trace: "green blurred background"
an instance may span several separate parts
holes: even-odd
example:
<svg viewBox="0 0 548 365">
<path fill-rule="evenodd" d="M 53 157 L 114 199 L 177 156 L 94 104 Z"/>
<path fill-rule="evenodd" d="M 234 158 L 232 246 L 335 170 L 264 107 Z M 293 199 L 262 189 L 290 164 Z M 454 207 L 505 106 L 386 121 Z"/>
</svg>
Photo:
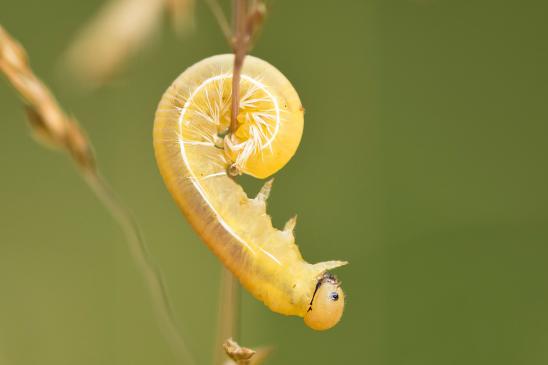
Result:
<svg viewBox="0 0 548 365">
<path fill-rule="evenodd" d="M 269 208 L 278 227 L 294 213 L 298 213 L 297 239 L 306 260 L 347 259 L 352 264 L 337 271 L 348 296 L 346 315 L 335 329 L 322 333 L 311 332 L 300 319 L 278 316 L 244 292 L 242 296 L 242 343 L 249 346 L 268 344 L 277 346 L 269 364 L 392 364 L 396 365 L 483 364 L 548 364 L 548 70 L 546 3 L 541 1 L 372 0 L 308 1 L 273 0 L 269 20 L 253 53 L 277 66 L 295 85 L 306 109 L 304 138 L 296 157 L 277 175 Z M 156 324 L 150 301 L 120 230 L 83 183 L 65 156 L 45 149 L 30 139 L 20 102 L 6 82 L 0 81 L 0 365 L 176 364 Z M 168 195 L 155 165 L 151 143 L 153 116 L 159 97 L 185 67 L 210 55 L 229 52 L 224 40 L 206 5 L 198 1 L 195 33 L 178 40 L 166 25 L 153 45 L 132 61 L 121 79 L 94 93 L 73 92 L 65 73 L 55 72 L 59 58 L 83 22 L 95 13 L 102 1 L 34 0 L 1 0 L 0 23 L 26 46 L 36 72 L 51 86 L 66 109 L 78 117 L 94 143 L 101 169 L 138 219 L 154 258 L 166 279 L 180 325 L 200 364 L 211 361 L 215 328 L 220 265 L 192 231 Z"/>
</svg>

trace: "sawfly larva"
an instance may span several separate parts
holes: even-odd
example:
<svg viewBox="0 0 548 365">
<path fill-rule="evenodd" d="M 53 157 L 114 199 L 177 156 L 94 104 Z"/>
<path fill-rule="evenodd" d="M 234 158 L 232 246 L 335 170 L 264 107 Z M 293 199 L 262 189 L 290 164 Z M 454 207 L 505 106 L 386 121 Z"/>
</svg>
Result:
<svg viewBox="0 0 548 365">
<path fill-rule="evenodd" d="M 219 55 L 205 59 L 190 67 L 179 76 L 164 94 L 159 104 L 154 125 L 154 147 L 158 166 L 167 186 L 180 208 L 199 235 L 224 264 L 240 281 L 245 288 L 275 312 L 303 317 L 306 324 L 317 331 L 333 327 L 341 318 L 344 307 L 344 294 L 336 278 L 327 271 L 343 265 L 343 261 L 332 261 L 310 264 L 304 261 L 294 239 L 293 230 L 297 220 L 290 219 L 282 231 L 273 227 L 270 216 L 266 212 L 266 203 L 273 180 L 266 183 L 256 197 L 250 199 L 241 187 L 231 176 L 236 171 L 260 178 L 266 178 L 282 168 L 294 154 L 300 142 L 303 128 L 303 109 L 297 93 L 283 74 L 267 62 L 251 56 L 246 57 L 242 71 L 240 85 L 240 97 L 237 129 L 230 134 L 231 90 L 233 55 Z"/>
</svg>

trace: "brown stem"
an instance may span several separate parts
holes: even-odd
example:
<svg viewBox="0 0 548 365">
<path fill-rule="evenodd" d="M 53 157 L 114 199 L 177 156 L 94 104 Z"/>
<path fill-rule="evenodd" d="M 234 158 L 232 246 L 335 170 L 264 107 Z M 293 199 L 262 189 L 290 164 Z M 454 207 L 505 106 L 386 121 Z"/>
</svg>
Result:
<svg viewBox="0 0 548 365">
<path fill-rule="evenodd" d="M 177 357 L 181 364 L 195 364 L 194 359 L 186 343 L 177 326 L 175 317 L 163 278 L 159 270 L 152 261 L 145 242 L 137 223 L 127 208 L 118 199 L 107 183 L 98 172 L 87 169 L 79 169 L 85 181 L 121 228 L 129 245 L 130 253 L 138 269 L 142 275 L 150 296 L 160 329 Z"/>
<path fill-rule="evenodd" d="M 237 53 L 235 54 L 234 63 L 232 83 L 232 93 L 231 116 L 230 133 L 234 133 L 237 129 L 238 125 L 237 118 L 239 111 L 240 87 L 241 71 L 243 64 L 243 60 L 245 55 L 241 56 Z"/>
<path fill-rule="evenodd" d="M 153 262 L 137 224 L 130 212 L 118 199 L 96 168 L 92 145 L 79 125 L 63 111 L 48 88 L 39 80 L 30 67 L 24 48 L 11 37 L 0 25 L 0 74 L 4 74 L 11 85 L 25 101 L 33 132 L 43 141 L 69 153 L 75 161 L 79 171 L 86 182 L 120 227 L 125 235 L 131 255 L 137 267 L 142 274 L 156 314 L 160 328 L 182 364 L 195 364 L 190 352 L 182 336 L 179 332 L 171 306 L 166 287 L 159 271 Z"/>
<path fill-rule="evenodd" d="M 247 5 L 247 0 L 233 0 L 233 18 L 234 36 L 232 42 L 232 46 L 234 54 L 234 62 L 232 82 L 231 124 L 229 132 L 234 133 L 238 127 L 237 118 L 239 110 L 240 88 L 241 71 L 247 51 L 249 37 L 246 31 Z"/>
<path fill-rule="evenodd" d="M 232 32 L 228 21 L 220 5 L 217 0 L 205 0 L 210 9 L 213 15 L 216 19 L 225 37 L 230 44 L 232 41 Z"/>
<path fill-rule="evenodd" d="M 227 339 L 237 337 L 238 330 L 239 309 L 239 284 L 237 280 L 229 270 L 222 266 L 221 271 L 221 275 L 218 305 L 218 321 L 217 336 L 215 345 L 213 365 L 223 364 L 226 358 L 226 354 L 223 349 L 223 345 Z"/>
<path fill-rule="evenodd" d="M 245 57 L 262 22 L 266 9 L 262 1 L 254 0 L 233 0 L 232 19 L 232 31 L 228 38 L 234 54 L 231 100 L 231 117 L 229 133 L 233 133 L 237 130 L 240 96 L 240 80 Z M 221 287 L 219 305 L 219 321 L 217 333 L 216 349 L 214 359 L 214 365 L 220 364 L 226 356 L 220 349 L 226 348 L 227 339 L 236 336 L 238 331 L 239 284 L 236 279 L 226 268 L 222 268 Z M 225 35 L 227 34 L 226 18 L 214 0 L 208 0 L 211 9 Z M 227 353 L 238 364 L 249 363 L 247 359 L 242 358 L 237 361 L 227 349 Z M 270 350 L 263 350 L 261 359 L 265 357 Z"/>
</svg>

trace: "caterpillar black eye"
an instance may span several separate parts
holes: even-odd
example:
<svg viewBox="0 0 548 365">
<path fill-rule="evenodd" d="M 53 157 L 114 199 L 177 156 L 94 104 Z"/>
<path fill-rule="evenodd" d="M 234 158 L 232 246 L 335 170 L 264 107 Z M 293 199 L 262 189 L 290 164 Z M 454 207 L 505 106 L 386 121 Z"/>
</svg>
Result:
<svg viewBox="0 0 548 365">
<path fill-rule="evenodd" d="M 304 320 L 307 325 L 313 329 L 318 330 L 325 330 L 334 326 L 339 322 L 344 310 L 344 294 L 338 283 L 333 279 L 329 279 L 322 282 L 318 288 L 312 301 L 311 306 L 305 315 Z"/>
</svg>

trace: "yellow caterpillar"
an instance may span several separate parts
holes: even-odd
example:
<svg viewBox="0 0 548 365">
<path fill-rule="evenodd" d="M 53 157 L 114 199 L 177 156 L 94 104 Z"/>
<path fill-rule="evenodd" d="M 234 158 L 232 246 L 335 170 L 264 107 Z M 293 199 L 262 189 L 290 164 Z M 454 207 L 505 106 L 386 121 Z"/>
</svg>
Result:
<svg viewBox="0 0 548 365">
<path fill-rule="evenodd" d="M 336 278 L 327 271 L 343 265 L 342 260 L 310 264 L 304 261 L 294 239 L 293 230 L 296 222 L 294 218 L 288 221 L 283 230 L 274 228 L 266 211 L 266 203 L 273 180 L 267 182 L 255 198 L 250 199 L 230 175 L 244 173 L 259 178 L 266 178 L 282 168 L 294 154 L 300 142 L 303 128 L 303 109 L 298 95 L 288 80 L 275 68 L 267 62 L 251 56 L 246 57 L 240 80 L 240 107 L 237 118 L 238 126 L 234 133 L 229 133 L 231 102 L 233 55 L 219 55 L 205 59 L 190 67 L 179 76 L 164 94 L 159 104 L 154 125 L 154 149 L 159 169 L 171 194 L 197 233 L 248 291 L 274 311 L 286 315 L 302 316 L 309 327 L 318 330 L 330 329 L 339 321 L 344 309 L 344 294 Z"/>
</svg>

